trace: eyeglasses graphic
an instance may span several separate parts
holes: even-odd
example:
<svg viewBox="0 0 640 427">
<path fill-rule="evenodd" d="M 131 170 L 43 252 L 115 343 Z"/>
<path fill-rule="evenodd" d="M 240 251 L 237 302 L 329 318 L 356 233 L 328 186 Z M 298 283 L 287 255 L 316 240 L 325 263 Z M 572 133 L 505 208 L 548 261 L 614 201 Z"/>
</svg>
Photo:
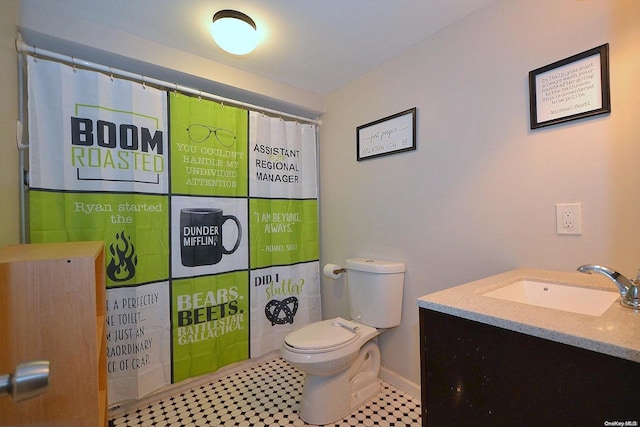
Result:
<svg viewBox="0 0 640 427">
<path fill-rule="evenodd" d="M 216 140 L 222 145 L 226 147 L 230 147 L 234 145 L 236 138 L 235 134 L 229 130 L 221 128 L 215 128 L 200 124 L 191 124 L 187 129 L 190 140 L 196 143 L 201 143 L 205 141 L 213 134 Z"/>
</svg>

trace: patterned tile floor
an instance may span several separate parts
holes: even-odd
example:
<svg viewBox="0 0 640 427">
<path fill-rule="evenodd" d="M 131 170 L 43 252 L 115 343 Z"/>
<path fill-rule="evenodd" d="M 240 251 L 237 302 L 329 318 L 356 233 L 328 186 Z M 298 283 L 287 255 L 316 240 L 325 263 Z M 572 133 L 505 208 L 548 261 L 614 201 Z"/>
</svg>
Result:
<svg viewBox="0 0 640 427">
<path fill-rule="evenodd" d="M 308 426 L 296 415 L 303 382 L 303 374 L 291 366 L 281 358 L 276 358 L 257 365 L 179 394 L 120 415 L 110 421 L 110 427 L 155 426 L 180 427 L 211 426 L 262 427 L 275 426 Z M 420 402 L 383 381 L 381 391 L 378 396 L 347 417 L 329 426 L 378 426 L 397 427 L 421 425 Z"/>
</svg>

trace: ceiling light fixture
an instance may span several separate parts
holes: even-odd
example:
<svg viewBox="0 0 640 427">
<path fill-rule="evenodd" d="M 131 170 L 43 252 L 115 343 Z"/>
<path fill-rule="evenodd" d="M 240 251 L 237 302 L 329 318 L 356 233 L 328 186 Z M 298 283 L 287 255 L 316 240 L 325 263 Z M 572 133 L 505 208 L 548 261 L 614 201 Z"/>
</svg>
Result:
<svg viewBox="0 0 640 427">
<path fill-rule="evenodd" d="M 243 55 L 249 53 L 255 49 L 258 41 L 256 25 L 254 21 L 244 13 L 234 10 L 222 10 L 215 13 L 213 17 L 213 23 L 211 29 L 211 34 L 218 45 L 227 52 L 237 55 Z"/>
</svg>

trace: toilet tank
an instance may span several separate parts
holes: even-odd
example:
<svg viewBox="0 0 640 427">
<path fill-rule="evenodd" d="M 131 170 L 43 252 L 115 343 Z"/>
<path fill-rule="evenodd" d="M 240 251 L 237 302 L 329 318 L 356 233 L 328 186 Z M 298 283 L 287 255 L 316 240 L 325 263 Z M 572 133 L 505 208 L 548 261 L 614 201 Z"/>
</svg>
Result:
<svg viewBox="0 0 640 427">
<path fill-rule="evenodd" d="M 348 274 L 349 303 L 351 319 L 376 328 L 388 328 L 400 325 L 401 319 L 405 265 L 403 263 L 362 258 L 350 258 L 345 261 Z"/>
</svg>

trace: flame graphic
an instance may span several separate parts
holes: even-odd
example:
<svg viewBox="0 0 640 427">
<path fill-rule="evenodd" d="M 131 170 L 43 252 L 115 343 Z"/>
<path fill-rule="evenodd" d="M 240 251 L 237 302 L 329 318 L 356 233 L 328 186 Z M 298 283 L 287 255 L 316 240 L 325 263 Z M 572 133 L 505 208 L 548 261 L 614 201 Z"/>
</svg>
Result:
<svg viewBox="0 0 640 427">
<path fill-rule="evenodd" d="M 135 274 L 135 268 L 137 264 L 137 257 L 134 246 L 131 242 L 131 238 L 126 236 L 124 231 L 121 233 L 116 233 L 116 238 L 114 243 L 110 245 L 109 250 L 111 254 L 111 259 L 106 271 L 108 278 L 115 282 L 123 282 L 132 278 Z"/>
</svg>

